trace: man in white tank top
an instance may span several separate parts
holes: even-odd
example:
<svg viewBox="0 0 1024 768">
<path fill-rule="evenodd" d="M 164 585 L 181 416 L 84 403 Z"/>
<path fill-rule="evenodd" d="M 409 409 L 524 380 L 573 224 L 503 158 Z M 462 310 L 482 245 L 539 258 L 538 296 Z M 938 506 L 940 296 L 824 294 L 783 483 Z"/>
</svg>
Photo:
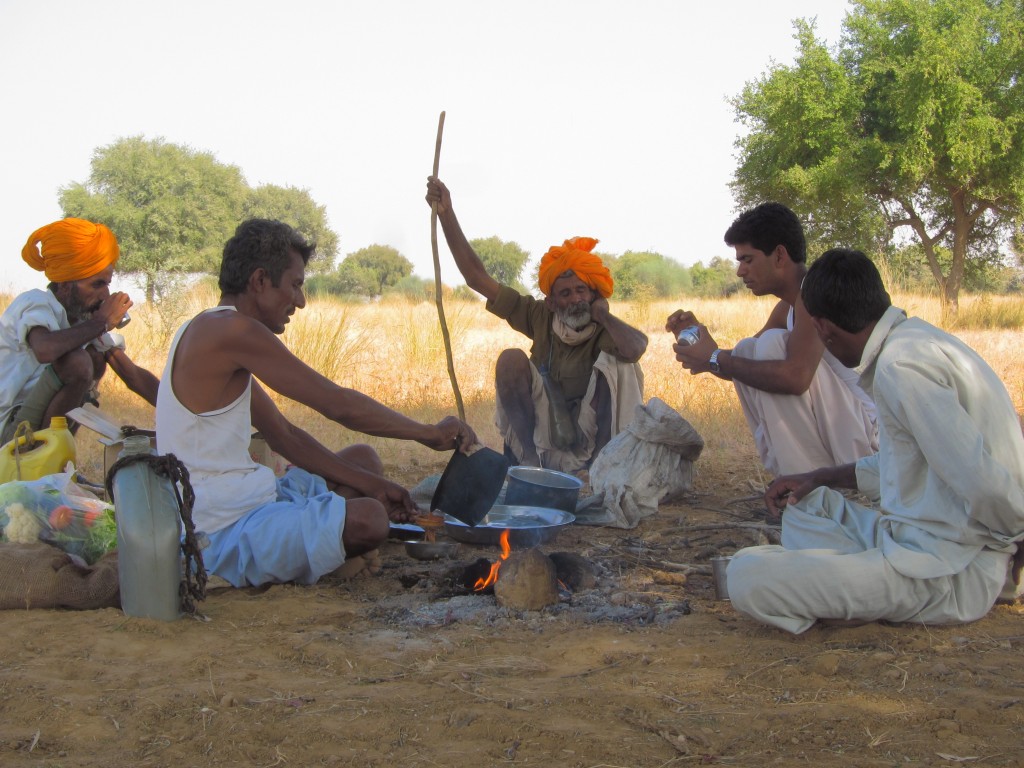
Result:
<svg viewBox="0 0 1024 768">
<path fill-rule="evenodd" d="M 752 338 L 740 340 L 733 350 L 720 349 L 708 329 L 690 312 L 679 310 L 669 317 L 665 328 L 674 334 L 691 325 L 700 325 L 700 339 L 694 345 L 673 345 L 677 360 L 693 374 L 709 372 L 734 384 L 764 466 L 773 475 L 805 472 L 820 466 L 831 466 L 852 462 L 876 452 L 878 444 L 874 405 L 858 384 L 858 376 L 828 353 L 818 336 L 800 298 L 800 285 L 807 271 L 805 238 L 798 218 L 788 207 L 770 201 L 741 214 L 725 233 L 725 242 L 736 250 L 737 274 L 755 296 L 771 295 L 780 299 L 762 329 Z"/>
<path fill-rule="evenodd" d="M 390 520 L 407 521 L 418 511 L 407 490 L 384 477 L 381 460 L 369 445 L 351 445 L 336 453 L 287 420 L 262 386 L 309 407 L 352 430 L 372 435 L 417 441 L 436 450 L 466 450 L 478 440 L 470 426 L 453 416 L 432 425 L 415 421 L 354 390 L 335 385 L 292 354 L 278 337 L 295 311 L 305 306 L 303 287 L 305 267 L 315 248 L 282 222 L 254 219 L 242 223 L 225 247 L 219 282 L 222 293 L 219 306 L 200 313 L 179 330 L 172 344 L 157 398 L 157 440 L 160 453 L 173 453 L 188 467 L 195 496 L 193 516 L 197 529 L 209 534 L 211 544 L 203 552 L 206 569 L 238 586 L 291 581 L 310 584 L 343 564 L 346 558 L 368 552 L 386 540 Z M 272 449 L 293 465 L 282 479 L 253 461 L 248 450 L 252 429 L 258 429 Z"/>
</svg>

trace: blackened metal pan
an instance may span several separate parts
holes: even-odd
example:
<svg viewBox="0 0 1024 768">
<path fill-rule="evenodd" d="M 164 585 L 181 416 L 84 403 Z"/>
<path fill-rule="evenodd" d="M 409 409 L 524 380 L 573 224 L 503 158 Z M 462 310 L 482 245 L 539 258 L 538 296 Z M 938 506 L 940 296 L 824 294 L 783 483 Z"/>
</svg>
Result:
<svg viewBox="0 0 1024 768">
<path fill-rule="evenodd" d="M 486 447 L 482 447 L 468 455 L 458 451 L 454 452 L 439 480 L 431 501 L 431 511 L 438 510 L 470 527 L 477 525 L 493 506 L 502 488 L 509 464 L 504 455 Z"/>
</svg>

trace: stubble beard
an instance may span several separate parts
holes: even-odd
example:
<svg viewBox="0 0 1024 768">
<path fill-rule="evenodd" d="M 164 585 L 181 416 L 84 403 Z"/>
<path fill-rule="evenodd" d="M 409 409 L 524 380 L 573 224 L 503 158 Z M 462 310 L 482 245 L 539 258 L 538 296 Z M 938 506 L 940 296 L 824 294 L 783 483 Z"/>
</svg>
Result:
<svg viewBox="0 0 1024 768">
<path fill-rule="evenodd" d="M 90 318 L 95 310 L 99 309 L 99 304 L 88 308 L 82 300 L 75 284 L 64 284 L 58 286 L 56 293 L 58 299 L 64 308 L 70 324 L 75 325 Z"/>
</svg>

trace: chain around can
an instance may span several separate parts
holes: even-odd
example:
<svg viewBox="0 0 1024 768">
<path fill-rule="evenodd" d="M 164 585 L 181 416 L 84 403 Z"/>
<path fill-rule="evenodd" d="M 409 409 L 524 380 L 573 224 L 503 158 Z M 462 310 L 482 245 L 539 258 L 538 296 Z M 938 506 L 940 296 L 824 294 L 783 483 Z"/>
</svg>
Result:
<svg viewBox="0 0 1024 768">
<path fill-rule="evenodd" d="M 677 336 L 677 343 L 680 345 L 692 345 L 698 342 L 700 338 L 700 330 L 698 325 L 692 325 L 681 330 Z"/>
</svg>

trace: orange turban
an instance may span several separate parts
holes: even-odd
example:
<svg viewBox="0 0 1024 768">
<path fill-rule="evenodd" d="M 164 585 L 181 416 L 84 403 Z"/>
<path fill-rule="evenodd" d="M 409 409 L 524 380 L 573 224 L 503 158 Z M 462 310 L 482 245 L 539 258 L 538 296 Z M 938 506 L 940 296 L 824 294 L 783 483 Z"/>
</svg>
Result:
<svg viewBox="0 0 1024 768">
<path fill-rule="evenodd" d="M 56 283 L 86 279 L 116 263 L 119 257 L 119 247 L 113 232 L 104 225 L 76 218 L 66 218 L 40 228 L 32 233 L 22 251 L 22 257 L 33 269 L 44 272 L 49 281 Z"/>
<path fill-rule="evenodd" d="M 565 241 L 563 245 L 551 247 L 541 259 L 538 282 L 542 293 L 548 295 L 555 280 L 567 271 L 572 271 L 581 280 L 605 298 L 612 296 L 614 283 L 610 272 L 599 257 L 590 253 L 599 240 L 585 237 L 576 237 Z"/>
</svg>

